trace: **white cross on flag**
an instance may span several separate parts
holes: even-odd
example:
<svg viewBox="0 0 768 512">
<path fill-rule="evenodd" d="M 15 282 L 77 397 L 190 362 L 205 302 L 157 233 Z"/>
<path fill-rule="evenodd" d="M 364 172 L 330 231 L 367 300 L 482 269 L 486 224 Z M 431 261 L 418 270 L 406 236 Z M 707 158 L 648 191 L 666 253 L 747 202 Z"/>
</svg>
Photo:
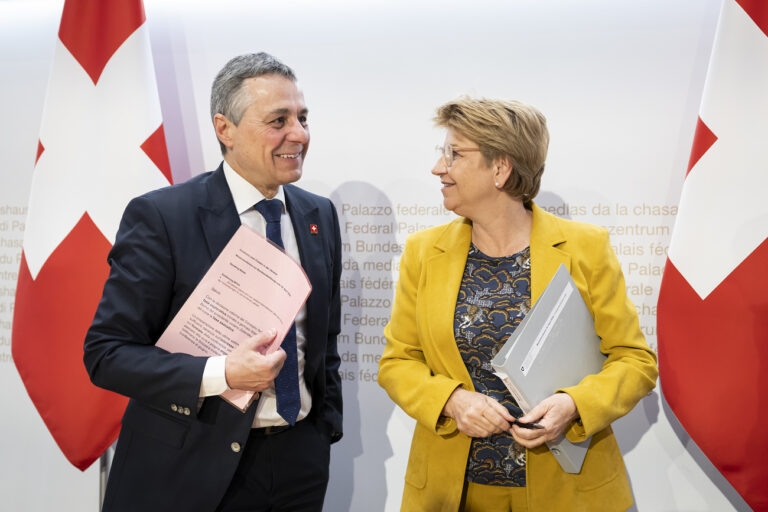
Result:
<svg viewBox="0 0 768 512">
<path fill-rule="evenodd" d="M 130 199 L 149 190 L 170 184 L 171 176 L 142 0 L 65 0 L 44 111 L 31 190 L 15 304 L 12 337 L 12 356 L 32 401 L 67 459 L 83 471 L 116 439 L 127 399 L 91 385 L 83 363 L 83 340 L 94 315 L 108 271 L 107 254 L 112 245 L 124 207 Z"/>
<path fill-rule="evenodd" d="M 768 3 L 764 0 L 725 0 L 721 11 L 689 163 L 658 301 L 658 342 L 661 385 L 666 400 L 689 435 L 754 510 L 768 510 L 768 302 Z"/>
</svg>

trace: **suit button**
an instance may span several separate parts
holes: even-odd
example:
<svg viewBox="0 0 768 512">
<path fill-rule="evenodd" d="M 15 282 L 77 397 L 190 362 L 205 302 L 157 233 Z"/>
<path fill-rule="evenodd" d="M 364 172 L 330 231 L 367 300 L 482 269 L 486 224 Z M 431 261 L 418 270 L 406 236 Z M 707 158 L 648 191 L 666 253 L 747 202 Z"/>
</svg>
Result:
<svg viewBox="0 0 768 512">
<path fill-rule="evenodd" d="M 240 452 L 241 448 L 240 444 L 237 442 L 232 442 L 231 444 L 231 448 L 233 452 L 237 453 Z"/>
<path fill-rule="evenodd" d="M 183 410 L 183 414 L 189 416 L 191 412 L 190 409 L 185 407 Z"/>
<path fill-rule="evenodd" d="M 178 408 L 179 407 L 175 404 L 171 404 L 171 409 L 173 412 L 177 412 Z"/>
</svg>

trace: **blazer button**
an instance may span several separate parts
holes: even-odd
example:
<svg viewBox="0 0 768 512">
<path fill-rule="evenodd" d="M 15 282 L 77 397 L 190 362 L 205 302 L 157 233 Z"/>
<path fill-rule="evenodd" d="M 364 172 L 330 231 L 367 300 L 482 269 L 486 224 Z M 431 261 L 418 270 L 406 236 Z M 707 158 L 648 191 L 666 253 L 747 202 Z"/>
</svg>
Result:
<svg viewBox="0 0 768 512">
<path fill-rule="evenodd" d="M 183 410 L 184 415 L 185 415 L 189 416 L 191 412 L 190 409 L 185 407 Z"/>
<path fill-rule="evenodd" d="M 237 442 L 232 442 L 231 444 L 231 448 L 233 452 L 237 453 L 240 452 L 241 448 L 240 444 Z"/>
<path fill-rule="evenodd" d="M 178 408 L 179 407 L 175 404 L 171 404 L 171 409 L 173 412 L 177 412 Z"/>
</svg>

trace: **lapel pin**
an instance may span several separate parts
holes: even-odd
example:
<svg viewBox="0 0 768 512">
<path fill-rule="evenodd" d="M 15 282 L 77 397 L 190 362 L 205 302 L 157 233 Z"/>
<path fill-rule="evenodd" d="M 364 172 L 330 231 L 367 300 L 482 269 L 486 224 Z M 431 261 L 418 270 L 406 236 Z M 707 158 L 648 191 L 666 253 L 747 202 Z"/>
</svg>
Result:
<svg viewBox="0 0 768 512">
<path fill-rule="evenodd" d="M 313 235 L 317 235 L 318 233 L 318 226 L 315 224 L 310 224 L 310 233 Z"/>
</svg>

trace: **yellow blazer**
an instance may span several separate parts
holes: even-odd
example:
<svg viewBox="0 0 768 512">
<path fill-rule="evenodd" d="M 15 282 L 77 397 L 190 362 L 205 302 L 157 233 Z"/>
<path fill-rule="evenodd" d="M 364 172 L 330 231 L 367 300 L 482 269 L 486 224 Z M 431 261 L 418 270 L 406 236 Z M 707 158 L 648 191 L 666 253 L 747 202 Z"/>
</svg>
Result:
<svg viewBox="0 0 768 512">
<path fill-rule="evenodd" d="M 655 354 L 649 349 L 640 330 L 636 310 L 626 294 L 624 278 L 604 228 L 557 218 L 534 205 L 530 246 L 532 299 L 535 303 L 561 263 L 567 267 L 595 320 L 595 328 L 601 339 L 600 350 L 608 356 L 600 373 L 585 377 L 578 385 L 560 390 L 573 397 L 582 421 L 573 424 L 565 434 L 574 443 L 593 436 L 580 474 L 564 473 L 545 445 L 528 451 L 526 469 L 528 508 L 532 512 L 625 511 L 633 500 L 622 457 L 609 424 L 630 411 L 655 385 L 658 372 Z M 458 385 L 473 391 L 473 384 L 459 353 L 453 333 L 455 305 L 471 240 L 471 222 L 464 218 L 409 236 L 401 261 L 400 272 L 390 323 L 384 328 L 387 343 L 380 361 L 379 382 L 396 404 L 417 420 L 410 451 L 401 510 L 408 512 L 458 511 L 471 438 L 458 431 L 455 421 L 440 414 L 451 393 Z"/>
</svg>

